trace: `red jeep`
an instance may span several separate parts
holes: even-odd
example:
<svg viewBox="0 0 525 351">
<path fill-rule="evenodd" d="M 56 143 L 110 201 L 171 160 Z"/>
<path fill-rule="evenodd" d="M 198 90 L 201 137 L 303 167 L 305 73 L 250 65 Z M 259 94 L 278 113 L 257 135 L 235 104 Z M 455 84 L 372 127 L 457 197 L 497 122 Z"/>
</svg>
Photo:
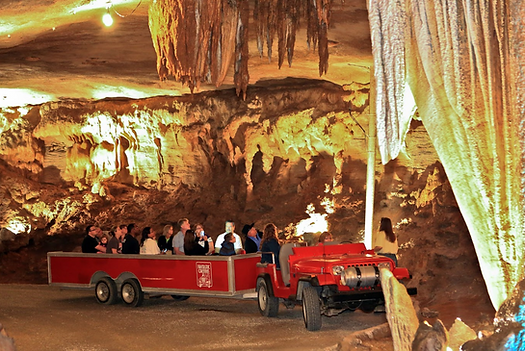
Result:
<svg viewBox="0 0 525 351">
<path fill-rule="evenodd" d="M 306 328 L 311 331 L 319 330 L 321 326 L 321 315 L 332 316 L 338 314 L 347 309 L 353 310 L 360 309 L 366 312 L 372 312 L 378 306 L 384 304 L 384 298 L 380 283 L 380 268 L 384 267 L 389 269 L 398 280 L 411 279 L 408 270 L 404 268 L 395 267 L 394 261 L 384 256 L 376 255 L 373 250 L 367 250 L 364 244 L 341 244 L 306 247 L 300 247 L 293 243 L 287 243 L 282 246 L 279 257 L 280 270 L 272 263 L 261 263 L 257 264 L 258 274 L 256 287 L 259 311 L 263 316 L 272 317 L 277 316 L 280 299 L 287 308 L 292 308 L 297 304 L 302 304 L 303 317 Z M 412 295 L 417 293 L 416 288 L 412 288 L 407 291 Z"/>
</svg>

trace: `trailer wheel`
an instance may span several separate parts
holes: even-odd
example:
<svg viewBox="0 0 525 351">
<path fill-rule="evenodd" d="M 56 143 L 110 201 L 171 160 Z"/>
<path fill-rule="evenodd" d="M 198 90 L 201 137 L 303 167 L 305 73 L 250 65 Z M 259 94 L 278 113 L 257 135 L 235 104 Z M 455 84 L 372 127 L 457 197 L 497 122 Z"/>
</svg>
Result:
<svg viewBox="0 0 525 351">
<path fill-rule="evenodd" d="M 108 305 L 115 304 L 117 301 L 118 293 L 116 284 L 113 279 L 108 277 L 104 277 L 99 280 L 96 285 L 95 290 L 95 294 L 96 298 L 99 303 Z"/>
<path fill-rule="evenodd" d="M 183 301 L 187 300 L 190 296 L 180 295 L 171 295 L 172 298 L 177 301 Z"/>
<path fill-rule="evenodd" d="M 138 282 L 136 279 L 131 278 L 124 281 L 121 287 L 121 297 L 123 301 L 127 306 L 132 307 L 137 307 L 141 305 L 144 299 L 144 295 Z"/>
<path fill-rule="evenodd" d="M 306 329 L 310 331 L 316 331 L 320 329 L 322 324 L 321 317 L 320 305 L 320 301 L 319 297 L 315 288 L 309 286 L 303 289 L 302 306 L 303 318 Z"/>
<path fill-rule="evenodd" d="M 277 316 L 278 312 L 279 304 L 279 299 L 271 295 L 266 280 L 263 278 L 258 278 L 257 283 L 257 288 L 258 308 L 261 314 L 266 317 L 273 317 Z"/>
</svg>

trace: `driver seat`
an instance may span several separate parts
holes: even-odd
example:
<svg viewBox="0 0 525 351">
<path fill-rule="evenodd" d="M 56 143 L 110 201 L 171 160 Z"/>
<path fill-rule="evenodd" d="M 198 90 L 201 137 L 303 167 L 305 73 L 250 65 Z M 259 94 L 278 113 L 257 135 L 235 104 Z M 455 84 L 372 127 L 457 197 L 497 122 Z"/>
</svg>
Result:
<svg viewBox="0 0 525 351">
<path fill-rule="evenodd" d="M 281 247 L 279 255 L 279 260 L 281 273 L 283 282 L 287 287 L 290 283 L 290 269 L 288 261 L 289 256 L 293 254 L 293 247 L 295 246 L 294 243 L 286 243 Z"/>
</svg>

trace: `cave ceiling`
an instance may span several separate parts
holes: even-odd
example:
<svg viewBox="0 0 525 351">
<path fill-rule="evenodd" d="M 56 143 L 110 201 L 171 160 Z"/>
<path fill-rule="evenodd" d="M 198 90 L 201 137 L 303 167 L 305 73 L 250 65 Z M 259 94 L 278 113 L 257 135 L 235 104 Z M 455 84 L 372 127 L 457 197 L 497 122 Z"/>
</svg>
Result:
<svg viewBox="0 0 525 351">
<path fill-rule="evenodd" d="M 67 98 L 99 99 L 107 97 L 126 97 L 139 98 L 157 95 L 177 95 L 188 93 L 190 89 L 171 77 L 161 81 L 157 69 L 157 60 L 148 23 L 148 11 L 151 1 L 129 0 L 96 1 L 80 0 L 7 0 L 0 3 L 0 79 L 2 92 L 0 102 L 1 106 L 16 106 L 28 103 L 39 103 Z M 341 85 L 353 82 L 366 83 L 370 81 L 369 67 L 372 62 L 369 26 L 365 1 L 361 0 L 333 1 L 328 33 L 329 63 L 327 71 L 321 78 Z M 248 29 L 248 37 L 250 85 L 262 80 L 296 77 L 319 79 L 319 53 L 307 46 L 306 21 L 301 18 L 297 32 L 293 60 L 291 67 L 285 62 L 279 70 L 277 36 L 274 40 L 271 63 L 266 54 L 260 58 L 257 47 L 256 31 L 252 12 Z M 232 62 L 220 88 L 231 88 L 234 83 L 234 66 Z M 103 26 L 102 17 L 108 10 L 115 22 L 109 27 Z M 198 91 L 217 89 L 214 84 L 200 84 Z"/>
</svg>

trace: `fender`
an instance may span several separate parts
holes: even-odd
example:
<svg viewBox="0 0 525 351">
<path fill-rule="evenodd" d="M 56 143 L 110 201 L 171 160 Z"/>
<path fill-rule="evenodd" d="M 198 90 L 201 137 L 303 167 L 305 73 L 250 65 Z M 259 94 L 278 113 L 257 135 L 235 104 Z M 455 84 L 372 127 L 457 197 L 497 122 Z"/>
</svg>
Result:
<svg viewBox="0 0 525 351">
<path fill-rule="evenodd" d="M 266 282 L 269 292 L 268 292 L 270 296 L 275 296 L 274 292 L 274 288 L 272 280 L 269 273 L 261 273 L 257 276 L 257 280 L 260 278 L 264 279 Z M 257 290 L 257 285 L 256 288 Z"/>
<path fill-rule="evenodd" d="M 304 289 L 309 286 L 316 287 L 320 287 L 320 285 L 317 276 L 310 276 L 306 277 L 302 277 L 298 280 L 297 289 L 296 300 L 302 300 L 302 296 L 303 292 Z"/>
</svg>

